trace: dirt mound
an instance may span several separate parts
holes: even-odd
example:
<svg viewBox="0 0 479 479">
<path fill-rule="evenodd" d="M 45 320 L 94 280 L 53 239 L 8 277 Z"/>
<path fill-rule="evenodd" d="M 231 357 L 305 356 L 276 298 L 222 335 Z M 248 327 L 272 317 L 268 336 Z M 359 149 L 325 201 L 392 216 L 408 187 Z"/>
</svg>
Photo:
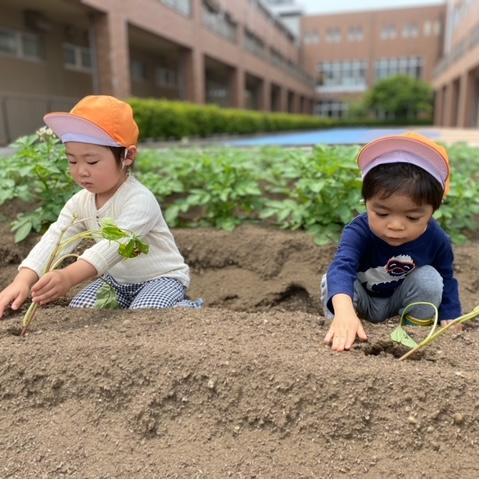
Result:
<svg viewBox="0 0 479 479">
<path fill-rule="evenodd" d="M 334 252 L 334 247 L 318 248 L 307 235 L 248 226 L 229 233 L 207 230 L 176 230 L 177 241 L 193 271 L 192 296 L 202 296 L 208 304 L 203 310 L 135 311 L 79 311 L 56 305 L 41 309 L 27 338 L 19 338 L 19 313 L 0 323 L 0 478 L 197 478 L 336 478 L 340 477 L 397 478 L 475 478 L 479 476 L 476 455 L 479 438 L 478 362 L 479 330 L 474 326 L 459 334 L 449 333 L 413 360 L 400 362 L 397 358 L 403 351 L 388 340 L 395 322 L 379 325 L 366 324 L 370 342 L 357 345 L 350 353 L 334 354 L 321 343 L 328 327 L 319 313 L 319 280 Z M 456 249 L 457 265 L 465 311 L 477 304 L 478 243 Z M 16 272 L 16 255 L 2 262 L 0 286 L 4 286 Z M 7 241 L 4 259 L 16 248 Z M 421 328 L 414 330 L 418 336 L 425 333 Z"/>
</svg>

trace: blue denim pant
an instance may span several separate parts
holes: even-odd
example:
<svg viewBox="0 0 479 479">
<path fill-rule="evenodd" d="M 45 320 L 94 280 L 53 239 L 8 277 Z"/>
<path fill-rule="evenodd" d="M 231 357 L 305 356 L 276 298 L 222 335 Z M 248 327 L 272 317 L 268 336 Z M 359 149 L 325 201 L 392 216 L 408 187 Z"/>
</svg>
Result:
<svg viewBox="0 0 479 479">
<path fill-rule="evenodd" d="M 413 302 L 430 302 L 438 308 L 442 300 L 443 286 L 443 279 L 436 269 L 431 266 L 427 265 L 416 269 L 408 275 L 391 296 L 386 298 L 370 296 L 366 290 L 358 280 L 355 281 L 353 303 L 358 315 L 371 322 L 378 323 L 396 315 L 401 315 L 405 307 Z M 427 306 L 416 306 L 407 312 L 417 319 L 427 319 L 432 317 L 433 313 L 432 308 Z M 321 284 L 321 300 L 323 305 L 324 315 L 327 319 L 332 319 L 335 315 L 327 308 L 326 301 L 328 297 L 326 275 L 324 275 Z"/>
</svg>

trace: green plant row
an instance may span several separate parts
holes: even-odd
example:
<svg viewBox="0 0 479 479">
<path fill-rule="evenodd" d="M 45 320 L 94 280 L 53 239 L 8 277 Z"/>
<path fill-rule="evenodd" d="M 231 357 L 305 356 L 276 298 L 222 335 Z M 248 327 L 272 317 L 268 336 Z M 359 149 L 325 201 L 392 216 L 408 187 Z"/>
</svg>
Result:
<svg viewBox="0 0 479 479">
<path fill-rule="evenodd" d="M 228 108 L 221 108 L 215 105 L 201 105 L 178 101 L 132 98 L 128 101 L 132 107 L 141 132 L 141 140 L 177 140 L 185 138 L 204 137 L 219 135 L 254 134 L 254 133 L 331 128 L 337 126 L 346 126 L 385 125 L 384 121 L 368 120 L 363 119 L 353 120 L 337 120 L 306 115 L 283 113 L 271 113 Z M 391 121 L 386 124 L 405 124 L 405 119 L 399 122 Z M 431 121 L 424 121 L 428 125 Z M 414 120 L 415 125 L 419 122 Z"/>
<path fill-rule="evenodd" d="M 209 226 L 230 230 L 245 222 L 266 222 L 277 227 L 310 232 L 319 244 L 336 241 L 343 227 L 357 214 L 365 210 L 360 193 L 361 181 L 355 159 L 360 146 L 318 146 L 312 149 L 263 148 L 242 150 L 230 148 L 141 150 L 135 166 L 135 173 L 144 184 L 150 188 L 159 200 L 168 223 L 174 227 L 190 227 Z M 15 145 L 16 153 L 0 162 L 0 204 L 17 198 L 26 202 L 25 212 L 19 215 L 12 225 L 18 242 L 33 232 L 42 231 L 55 219 L 66 200 L 76 189 L 67 172 L 67 165 L 63 147 L 53 136 L 32 136 L 19 139 Z M 479 150 L 463 144 L 457 144 L 449 148 L 453 172 L 451 191 L 435 216 L 456 242 L 464 241 L 468 232 L 477 230 L 477 216 L 479 212 Z"/>
</svg>

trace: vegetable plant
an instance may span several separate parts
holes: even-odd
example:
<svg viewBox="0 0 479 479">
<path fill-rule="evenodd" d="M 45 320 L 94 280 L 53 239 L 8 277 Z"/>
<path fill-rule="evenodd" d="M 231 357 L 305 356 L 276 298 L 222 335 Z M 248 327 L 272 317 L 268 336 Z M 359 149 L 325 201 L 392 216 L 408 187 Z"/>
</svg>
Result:
<svg viewBox="0 0 479 479">
<path fill-rule="evenodd" d="M 396 329 L 392 332 L 390 336 L 393 341 L 411 349 L 409 351 L 399 358 L 399 360 L 403 360 L 409 357 L 419 350 L 429 345 L 448 330 L 453 327 L 473 319 L 479 316 L 479 306 L 476 306 L 470 313 L 462 315 L 441 328 L 437 328 L 438 322 L 438 312 L 437 308 L 434 304 L 427 302 L 416 302 L 408 305 L 404 310 L 401 316 L 400 323 Z M 417 305 L 426 305 L 431 307 L 434 312 L 434 317 L 432 321 L 432 326 L 427 336 L 419 343 L 415 342 L 402 327 L 406 318 L 406 314 L 410 309 Z"/>
<path fill-rule="evenodd" d="M 84 220 L 73 218 L 71 224 L 66 227 L 61 233 L 56 246 L 49 259 L 45 269 L 44 274 L 53 270 L 60 266 L 63 261 L 68 258 L 79 258 L 78 254 L 64 252 L 68 247 L 80 241 L 87 239 L 103 239 L 118 242 L 118 253 L 124 258 L 133 258 L 141 254 L 147 254 L 149 250 L 149 246 L 133 233 L 120 228 L 110 219 L 106 218 L 101 221 L 100 229 L 82 231 L 65 239 L 66 232 L 74 225 Z M 118 307 L 114 291 L 109 284 L 105 281 L 103 286 L 98 291 L 96 304 L 99 307 L 107 308 Z M 20 335 L 24 336 L 34 317 L 36 311 L 38 307 L 38 303 L 32 303 L 23 317 L 22 324 L 23 327 Z"/>
<path fill-rule="evenodd" d="M 280 228 L 308 231 L 319 244 L 337 241 L 342 228 L 357 214 L 365 210 L 360 196 L 361 180 L 355 160 L 359 146 L 325 146 L 321 145 L 314 148 L 286 148 L 272 147 L 244 149 L 234 148 L 174 148 L 155 149 L 141 148 L 135 166 L 134 174 L 155 194 L 163 209 L 169 226 L 184 227 L 208 226 L 230 230 L 242 223 L 263 221 Z M 20 241 L 33 232 L 41 232 L 57 217 L 64 203 L 77 189 L 69 175 L 63 146 L 48 130 L 44 129 L 31 136 L 21 138 L 13 145 L 18 150 L 10 157 L 0 159 L 0 204 L 13 199 L 19 199 L 35 206 L 34 210 L 19 215 L 12 224 L 16 240 Z M 479 214 L 479 149 L 463 144 L 455 144 L 447 146 L 452 168 L 451 190 L 434 216 L 456 243 L 464 242 L 470 234 L 476 231 Z"/>
<path fill-rule="evenodd" d="M 26 238 L 32 231 L 39 232 L 56 220 L 59 212 L 65 203 L 79 188 L 74 182 L 67 171 L 67 162 L 63 146 L 55 135 L 48 129 L 44 127 L 32 135 L 19 138 L 12 146 L 16 149 L 15 153 L 11 156 L 2 160 L 0 170 L 0 205 L 11 199 L 17 198 L 27 203 L 39 206 L 32 211 L 20 213 L 12 223 L 12 230 L 15 234 L 15 241 L 19 242 Z"/>
</svg>

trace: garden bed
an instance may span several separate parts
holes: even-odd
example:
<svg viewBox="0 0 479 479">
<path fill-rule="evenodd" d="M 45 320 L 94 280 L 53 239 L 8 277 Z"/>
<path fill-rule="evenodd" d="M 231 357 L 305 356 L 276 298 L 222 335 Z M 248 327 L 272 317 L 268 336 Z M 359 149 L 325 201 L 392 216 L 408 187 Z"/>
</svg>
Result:
<svg viewBox="0 0 479 479">
<path fill-rule="evenodd" d="M 463 333 L 448 333 L 413 360 L 398 362 L 397 351 L 388 340 L 395 321 L 382 325 L 366 325 L 370 342 L 356 345 L 349 353 L 334 353 L 322 344 L 327 329 L 319 305 L 319 280 L 334 252 L 334 246 L 320 247 L 305 233 L 280 231 L 256 226 L 242 226 L 231 233 L 208 229 L 174 231 L 177 242 L 192 270 L 191 296 L 205 298 L 204 310 L 136 311 L 82 311 L 65 308 L 66 300 L 40 310 L 26 339 L 18 336 L 21 314 L 11 314 L 0 325 L 0 465 L 2 478 L 173 478 L 336 478 L 340 477 L 397 478 L 474 478 L 478 477 L 479 408 L 478 391 L 479 330 L 471 323 Z M 479 241 L 456 248 L 456 265 L 465 312 L 478 304 Z M 13 277 L 18 263 L 32 244 L 16 245 L 6 227 L 2 228 L 0 287 L 4 287 Z"/>
</svg>

